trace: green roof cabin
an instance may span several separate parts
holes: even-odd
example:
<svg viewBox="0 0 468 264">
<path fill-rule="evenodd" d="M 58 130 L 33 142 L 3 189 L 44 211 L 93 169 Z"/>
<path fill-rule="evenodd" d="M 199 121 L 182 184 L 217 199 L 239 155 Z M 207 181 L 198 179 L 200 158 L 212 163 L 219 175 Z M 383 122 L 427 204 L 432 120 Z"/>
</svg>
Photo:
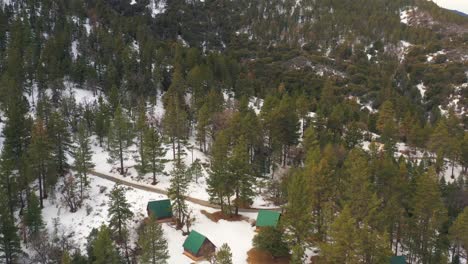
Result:
<svg viewBox="0 0 468 264">
<path fill-rule="evenodd" d="M 276 211 L 266 210 L 260 210 L 257 216 L 256 223 L 257 230 L 258 228 L 267 227 L 276 227 L 278 224 L 280 217 L 280 213 Z"/>
<path fill-rule="evenodd" d="M 207 258 L 211 255 L 215 253 L 216 247 L 210 240 L 201 234 L 195 231 L 191 231 L 185 241 L 183 245 L 185 255 L 195 261 L 199 261 Z"/>
<path fill-rule="evenodd" d="M 405 256 L 392 256 L 390 260 L 390 264 L 406 264 L 406 260 Z"/>
<path fill-rule="evenodd" d="M 147 210 L 148 216 L 149 217 L 152 215 L 156 218 L 158 222 L 167 222 L 172 221 L 173 216 L 171 203 L 169 199 L 163 199 L 165 200 L 152 201 L 148 202 L 147 206 Z"/>
</svg>

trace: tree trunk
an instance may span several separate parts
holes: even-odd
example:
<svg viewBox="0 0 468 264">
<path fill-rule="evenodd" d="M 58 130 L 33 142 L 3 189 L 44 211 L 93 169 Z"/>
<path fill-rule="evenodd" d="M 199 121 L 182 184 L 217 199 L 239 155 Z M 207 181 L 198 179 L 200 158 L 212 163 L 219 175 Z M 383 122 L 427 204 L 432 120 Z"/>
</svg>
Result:
<svg viewBox="0 0 468 264">
<path fill-rule="evenodd" d="M 121 175 L 124 175 L 124 171 L 123 158 L 123 150 L 122 141 L 120 138 L 119 143 L 119 155 L 120 161 Z"/>
<path fill-rule="evenodd" d="M 39 192 L 40 204 L 41 208 L 44 208 L 43 203 L 43 193 L 42 180 L 42 176 L 40 173 L 39 178 Z"/>
<path fill-rule="evenodd" d="M 238 216 L 239 214 L 238 215 L 239 211 L 239 189 L 237 186 L 236 191 L 236 195 L 235 210 L 235 215 Z"/>
<path fill-rule="evenodd" d="M 172 141 L 173 155 L 173 159 L 175 160 L 176 159 L 175 144 L 175 139 L 176 138 L 172 137 Z"/>
<path fill-rule="evenodd" d="M 154 158 L 153 159 L 152 164 L 153 180 L 152 185 L 156 185 L 156 172 L 155 170 L 156 166 L 156 162 Z"/>
</svg>

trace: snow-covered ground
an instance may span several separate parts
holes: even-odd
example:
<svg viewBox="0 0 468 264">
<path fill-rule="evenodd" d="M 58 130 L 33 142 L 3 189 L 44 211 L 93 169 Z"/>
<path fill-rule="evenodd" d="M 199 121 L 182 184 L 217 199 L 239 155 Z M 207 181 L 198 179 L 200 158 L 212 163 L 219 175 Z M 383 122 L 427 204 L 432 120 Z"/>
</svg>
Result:
<svg viewBox="0 0 468 264">
<path fill-rule="evenodd" d="M 424 98 L 427 88 L 424 84 L 425 83 L 420 82 L 422 83 L 420 83 L 416 86 L 418 89 L 420 93 L 422 100 L 424 100 Z"/>
<path fill-rule="evenodd" d="M 166 9 L 166 0 L 151 0 L 149 6 L 148 4 L 148 8 L 150 8 L 152 17 L 154 17 L 159 14 L 164 13 Z"/>
<path fill-rule="evenodd" d="M 93 228 L 99 228 L 103 223 L 107 224 L 108 214 L 108 203 L 109 199 L 108 194 L 115 184 L 110 181 L 96 177 L 90 175 L 91 185 L 90 183 L 89 197 L 81 209 L 74 213 L 70 213 L 67 207 L 60 202 L 60 194 L 57 193 L 57 201 L 53 204 L 50 199 L 45 201 L 45 207 L 43 211 L 44 220 L 50 233 L 54 232 L 54 219 L 58 219 L 60 224 L 58 228 L 59 232 L 65 232 L 65 234 L 73 235 L 74 240 L 82 251 L 86 250 L 87 237 Z M 252 248 L 252 240 L 255 234 L 254 229 L 249 221 L 232 222 L 221 220 L 217 223 L 213 222 L 200 212 L 202 209 L 213 214 L 216 210 L 200 206 L 192 203 L 188 203 L 189 207 L 192 211 L 195 218 L 192 229 L 197 231 L 204 235 L 214 243 L 219 248 L 223 243 L 227 243 L 231 248 L 233 256 L 233 263 L 246 263 L 247 255 L 247 251 Z M 148 201 L 162 199 L 166 199 L 166 196 L 132 188 L 127 188 L 126 196 L 134 216 L 129 225 L 132 241 L 136 240 L 136 229 L 141 223 L 146 216 L 146 206 Z M 170 258 L 168 263 L 191 263 L 191 260 L 184 255 L 182 246 L 185 238 L 180 230 L 177 230 L 168 224 L 162 224 L 165 236 L 168 241 L 168 246 Z M 257 213 L 243 213 L 243 215 L 253 220 L 256 218 Z"/>
<path fill-rule="evenodd" d="M 395 158 L 402 156 L 417 164 L 421 162 L 422 158 L 426 156 L 430 157 L 434 157 L 434 154 L 424 150 L 412 148 L 402 142 L 397 142 L 396 145 L 397 150 L 395 154 Z M 441 176 L 443 176 L 446 182 L 452 182 L 458 178 L 461 174 L 462 170 L 462 166 L 460 164 L 456 163 L 454 167 L 454 175 L 455 179 L 452 179 L 452 167 L 449 159 L 445 159 L 445 169 Z M 362 141 L 361 146 L 365 151 L 369 151 L 369 147 L 371 143 L 370 141 Z M 376 134 L 372 133 L 372 139 L 374 140 L 380 137 Z M 378 149 L 381 150 L 384 146 L 377 142 Z"/>
</svg>

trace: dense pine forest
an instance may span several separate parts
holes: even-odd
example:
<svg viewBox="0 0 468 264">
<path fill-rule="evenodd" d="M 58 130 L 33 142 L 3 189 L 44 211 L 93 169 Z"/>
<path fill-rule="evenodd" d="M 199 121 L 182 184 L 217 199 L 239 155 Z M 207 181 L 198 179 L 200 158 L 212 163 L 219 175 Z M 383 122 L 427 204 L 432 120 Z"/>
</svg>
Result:
<svg viewBox="0 0 468 264">
<path fill-rule="evenodd" d="M 284 263 L 353 264 L 360 263 L 459 264 L 468 262 L 468 16 L 441 8 L 427 0 L 17 0 L 0 0 L 0 263 L 122 264 L 155 263 L 267 264 Z M 170 221 L 161 221 L 161 205 L 150 207 L 150 203 L 170 200 Z"/>
</svg>

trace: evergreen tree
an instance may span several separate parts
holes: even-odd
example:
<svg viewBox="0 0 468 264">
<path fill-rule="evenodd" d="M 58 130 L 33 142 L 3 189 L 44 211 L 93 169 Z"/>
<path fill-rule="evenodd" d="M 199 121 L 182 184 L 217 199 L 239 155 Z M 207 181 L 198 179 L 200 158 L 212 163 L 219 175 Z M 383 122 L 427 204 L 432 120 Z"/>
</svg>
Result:
<svg viewBox="0 0 468 264">
<path fill-rule="evenodd" d="M 329 237 L 329 242 L 321 245 L 322 255 L 324 259 L 324 263 L 361 263 L 358 253 L 359 238 L 355 229 L 356 225 L 356 221 L 353 217 L 349 208 L 346 206 L 330 227 Z"/>
<path fill-rule="evenodd" d="M 203 168 L 199 159 L 197 158 L 190 166 L 188 170 L 188 174 L 189 174 L 191 180 L 195 179 L 195 182 L 198 183 L 198 179 L 204 175 L 203 172 Z"/>
<path fill-rule="evenodd" d="M 108 212 L 109 218 L 109 228 L 114 236 L 118 242 L 122 242 L 126 240 L 127 232 L 127 227 L 128 221 L 132 218 L 134 214 L 130 209 L 130 205 L 127 201 L 125 194 L 125 188 L 116 184 L 110 193 L 109 198 L 109 208 Z"/>
<path fill-rule="evenodd" d="M 1 132 L 4 139 L 3 141 L 0 159 L 0 190 L 6 194 L 6 199 L 5 203 L 10 211 L 9 215 L 13 216 L 14 207 L 16 202 L 16 198 L 18 179 L 15 171 L 22 171 L 21 164 L 27 150 L 27 146 L 30 139 L 30 132 L 31 122 L 26 116 L 28 112 L 28 106 L 21 90 L 17 83 L 11 79 L 7 78 L 1 81 L 0 86 L 7 85 L 1 88 L 9 89 L 0 101 L 5 100 L 2 105 L 2 109 L 6 118 L 4 121 L 4 126 Z"/>
<path fill-rule="evenodd" d="M 450 145 L 452 140 L 449 134 L 448 128 L 445 120 L 441 119 L 437 124 L 432 133 L 429 139 L 428 146 L 429 150 L 437 154 L 438 163 L 436 161 L 436 171 L 441 172 L 444 166 L 444 161 L 445 157 L 449 154 Z"/>
<path fill-rule="evenodd" d="M 349 176 L 346 186 L 344 201 L 351 211 L 352 214 L 356 221 L 370 220 L 374 220 L 369 218 L 373 217 L 381 202 L 378 199 L 376 194 L 372 190 L 370 179 L 369 164 L 364 152 L 359 149 L 352 149 L 345 162 L 345 167 L 348 178 Z"/>
<path fill-rule="evenodd" d="M 52 113 L 50 120 L 48 124 L 48 131 L 50 141 L 52 144 L 52 154 L 55 160 L 56 169 L 57 173 L 63 176 L 69 168 L 66 154 L 70 153 L 71 143 L 71 136 L 66 123 L 63 116 L 57 111 Z"/>
<path fill-rule="evenodd" d="M 468 256 L 468 207 L 464 207 L 466 208 L 461 212 L 453 223 L 449 230 L 450 239 L 453 244 L 455 248 L 454 255 L 463 256 L 461 255 Z"/>
<path fill-rule="evenodd" d="M 253 243 L 254 247 L 268 252 L 274 257 L 280 257 L 289 255 L 289 250 L 288 246 L 285 241 L 283 231 L 277 228 L 270 227 L 266 227 L 259 230 L 259 231 L 253 239 Z"/>
<path fill-rule="evenodd" d="M 303 172 L 299 171 L 289 181 L 287 189 L 288 199 L 283 220 L 283 225 L 290 231 L 285 235 L 285 239 L 293 250 L 294 257 L 302 260 L 305 254 L 305 250 L 308 246 L 308 240 L 311 235 L 313 230 L 312 205 L 310 197 L 311 191 L 309 187 L 311 183 L 308 182 L 306 176 Z"/>
<path fill-rule="evenodd" d="M 17 259 L 21 252 L 20 240 L 17 233 L 17 229 L 15 224 L 13 218 L 6 207 L 2 206 L 0 209 L 0 260 L 3 259 L 4 263 L 9 264 L 13 264 L 17 262 Z M 0 194 L 0 202 L 4 205 L 6 199 L 3 194 Z"/>
<path fill-rule="evenodd" d="M 96 109 L 95 120 L 95 126 L 94 124 L 96 134 L 99 140 L 99 144 L 102 148 L 103 139 L 107 134 L 108 136 L 109 127 L 110 123 L 108 119 L 109 114 L 108 113 L 106 104 L 104 102 L 102 97 L 99 97 L 98 102 L 98 108 Z"/>
<path fill-rule="evenodd" d="M 84 192 L 89 185 L 88 176 L 88 171 L 96 166 L 92 162 L 92 151 L 90 145 L 90 141 L 86 134 L 84 123 L 80 123 L 77 138 L 76 137 L 77 146 L 75 146 L 73 150 L 72 155 L 74 159 L 74 168 L 79 176 L 80 182 L 80 197 L 83 201 Z"/>
<path fill-rule="evenodd" d="M 93 264 L 119 264 L 123 263 L 114 243 L 111 238 L 111 234 L 110 230 L 106 225 L 102 225 L 97 233 L 97 235 L 94 241 L 92 241 L 93 253 Z"/>
<path fill-rule="evenodd" d="M 139 235 L 138 243 L 141 248 L 142 252 L 140 260 L 142 262 L 140 263 L 161 264 L 167 263 L 169 256 L 167 248 L 167 242 L 165 238 L 161 226 L 152 215 L 146 222 L 143 227 Z"/>
<path fill-rule="evenodd" d="M 210 114 L 209 109 L 207 104 L 206 103 L 198 110 L 197 117 L 196 132 L 197 132 L 196 136 L 198 143 L 199 141 L 200 149 L 203 152 L 207 151 L 206 150 L 207 136 L 208 128 L 210 121 Z"/>
<path fill-rule="evenodd" d="M 185 108 L 185 104 L 182 98 L 175 93 L 168 91 L 165 97 L 166 101 L 165 106 L 165 111 L 164 115 L 163 120 L 164 133 L 168 136 L 172 144 L 173 152 L 173 160 L 180 159 L 183 153 L 181 148 L 187 135 L 188 127 L 187 121 L 188 117 Z"/>
<path fill-rule="evenodd" d="M 395 114 L 394 107 L 391 101 L 385 101 L 381 106 L 379 110 L 379 114 L 377 122 L 377 129 L 381 134 L 382 140 L 385 145 L 386 154 L 391 157 L 395 151 L 395 141 L 397 134 L 398 130 L 398 126 L 395 120 Z"/>
<path fill-rule="evenodd" d="M 232 152 L 232 156 L 228 159 L 229 173 L 229 178 L 228 183 L 232 184 L 232 188 L 234 188 L 235 200 L 234 204 L 235 210 L 235 214 L 238 215 L 239 208 L 242 204 L 246 204 L 251 203 L 252 199 L 254 195 L 253 188 L 255 184 L 255 179 L 253 175 L 253 171 L 249 162 L 249 156 L 247 150 L 247 145 L 243 136 L 242 135 L 238 142 L 234 148 Z"/>
<path fill-rule="evenodd" d="M 164 171 L 164 164 L 166 160 L 163 159 L 166 153 L 166 149 L 162 145 L 162 139 L 159 134 L 158 130 L 153 126 L 149 126 L 145 131 L 144 136 L 144 140 L 143 153 L 147 160 L 149 169 L 151 171 L 153 178 L 152 184 L 154 185 L 157 183 L 156 176 L 158 174 L 162 174 Z"/>
<path fill-rule="evenodd" d="M 146 133 L 149 128 L 148 127 L 146 113 L 146 106 L 144 101 L 139 103 L 138 109 L 137 118 L 135 126 L 136 130 L 137 142 L 139 153 L 139 160 L 138 170 L 140 174 L 145 174 L 148 170 L 148 157 L 145 155 L 147 154 L 144 150 L 146 143 L 145 133 Z"/>
<path fill-rule="evenodd" d="M 231 250 L 228 244 L 224 243 L 215 254 L 215 263 L 218 264 L 231 264 L 233 263 L 232 259 L 232 255 Z"/>
<path fill-rule="evenodd" d="M 186 171 L 186 167 L 184 163 L 179 160 L 174 165 L 174 167 L 171 173 L 172 177 L 170 181 L 170 186 L 168 191 L 168 195 L 172 202 L 172 208 L 175 213 L 176 218 L 178 227 L 182 227 L 185 223 L 185 219 L 187 214 L 187 207 L 186 200 L 188 185 L 189 183 Z"/>
<path fill-rule="evenodd" d="M 130 260 L 128 244 L 128 230 L 127 225 L 128 223 L 134 215 L 130 209 L 130 205 L 127 201 L 125 193 L 125 188 L 120 186 L 117 183 L 110 192 L 108 213 L 109 217 L 109 228 L 111 232 L 118 244 L 122 246 L 125 253 L 125 257 L 128 263 Z"/>
<path fill-rule="evenodd" d="M 25 224 L 28 228 L 29 234 L 30 237 L 34 237 L 39 234 L 40 234 L 40 232 L 44 227 L 44 223 L 42 218 L 42 214 L 39 202 L 37 196 L 33 193 L 31 193 L 28 198 L 28 203 L 26 212 L 24 216 L 24 220 Z"/>
<path fill-rule="evenodd" d="M 47 131 L 41 119 L 39 119 L 35 122 L 32 133 L 31 143 L 29 147 L 29 159 L 31 167 L 33 171 L 38 177 L 39 193 L 40 206 L 43 208 L 43 199 L 47 199 L 47 190 L 49 186 L 55 183 L 55 170 L 54 172 L 55 165 L 52 158 L 52 148 L 50 144 L 50 141 L 47 135 Z"/>
<path fill-rule="evenodd" d="M 229 197 L 231 196 L 232 192 L 231 186 L 228 180 L 229 175 L 228 170 L 227 162 L 228 150 L 228 140 L 224 132 L 220 132 L 217 136 L 212 149 L 211 167 L 208 180 L 207 178 L 207 191 L 210 196 L 210 201 L 221 206 L 221 211 L 224 213 L 231 210 Z M 229 208 L 225 208 L 225 201 L 226 197 L 228 200 L 228 204 Z"/>
<path fill-rule="evenodd" d="M 416 187 L 411 204 L 411 216 L 409 226 L 407 230 L 408 234 L 407 241 L 404 242 L 410 252 L 410 261 L 417 259 L 424 263 L 435 263 L 434 256 L 438 246 L 437 243 L 438 238 L 442 233 L 442 228 L 447 218 L 447 213 L 442 201 L 441 194 L 439 188 L 436 174 L 434 169 L 431 167 L 427 173 L 420 175 L 416 179 Z"/>
<path fill-rule="evenodd" d="M 111 162 L 115 161 L 119 161 L 119 171 L 121 175 L 125 175 L 124 162 L 125 155 L 128 150 L 127 148 L 129 144 L 127 143 L 131 140 L 132 136 L 130 132 L 130 124 L 127 117 L 123 112 L 122 106 L 121 108 L 120 104 L 117 108 L 112 121 L 109 136 L 109 148 L 110 160 Z"/>
</svg>

